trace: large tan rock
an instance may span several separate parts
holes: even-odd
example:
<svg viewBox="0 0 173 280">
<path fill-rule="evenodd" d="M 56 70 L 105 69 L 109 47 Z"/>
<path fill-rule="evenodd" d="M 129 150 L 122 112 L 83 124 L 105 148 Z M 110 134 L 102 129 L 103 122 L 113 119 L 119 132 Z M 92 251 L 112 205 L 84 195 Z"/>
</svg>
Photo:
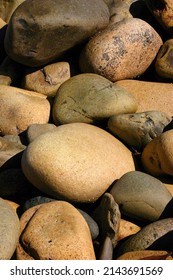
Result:
<svg viewBox="0 0 173 280">
<path fill-rule="evenodd" d="M 25 253 L 21 254 L 22 250 L 19 246 L 17 249 L 17 253 L 18 259 L 22 259 L 22 257 L 26 257 L 28 255 L 27 259 L 34 258 L 32 259 L 53 260 L 95 260 L 95 255 L 91 237 L 89 228 L 85 220 L 78 210 L 73 206 L 69 203 L 64 201 L 54 201 L 48 203 L 42 204 L 32 215 L 21 233 L 20 240 L 20 244 L 23 249 Z"/>
<path fill-rule="evenodd" d="M 89 124 L 79 123 L 72 123 L 59 126 L 51 131 L 41 135 L 28 145 L 22 157 L 22 168 L 25 175 L 32 184 L 42 191 L 56 198 L 62 197 L 66 200 L 82 202 L 92 202 L 96 200 L 106 191 L 113 181 L 119 178 L 125 173 L 135 169 L 132 155 L 129 149 L 117 139 L 104 130 Z"/>
<path fill-rule="evenodd" d="M 11 17 L 11 16 L 17 7 L 23 2 L 25 1 L 23 0 L 1 0 L 0 3 L 0 16 L 4 21 L 8 23 Z"/>
<path fill-rule="evenodd" d="M 26 130 L 30 124 L 39 123 L 43 124 L 49 122 L 50 108 L 50 104 L 45 95 L 34 92 L 10 86 L 0 85 L 0 134 L 3 135 L 9 134 L 16 135 Z"/>
<path fill-rule="evenodd" d="M 173 105 L 172 107 L 173 99 L 173 84 L 169 83 L 163 83 L 153 82 L 134 80 L 127 80 L 129 79 L 125 80 L 117 81 L 115 84 L 126 89 L 127 90 L 137 99 L 138 105 L 137 112 L 154 111 L 160 111 L 165 113 L 168 115 L 173 116 Z"/>
</svg>

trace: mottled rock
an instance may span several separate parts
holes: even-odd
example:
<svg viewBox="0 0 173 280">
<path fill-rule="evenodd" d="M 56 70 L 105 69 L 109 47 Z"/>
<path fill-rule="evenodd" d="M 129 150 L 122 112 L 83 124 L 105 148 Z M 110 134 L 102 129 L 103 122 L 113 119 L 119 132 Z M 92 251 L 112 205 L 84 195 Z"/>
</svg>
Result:
<svg viewBox="0 0 173 280">
<path fill-rule="evenodd" d="M 14 209 L 7 203 L 4 200 L 0 198 L 0 218 L 1 216 L 0 223 L 0 260 L 10 260 L 16 248 L 20 233 L 20 226 L 18 217 Z"/>
<path fill-rule="evenodd" d="M 82 72 L 89 72 L 99 74 L 114 82 L 119 80 L 137 77 L 144 73 L 151 64 L 156 56 L 159 49 L 163 42 L 161 38 L 158 34 L 147 22 L 142 20 L 138 18 L 129 18 L 113 24 L 111 24 L 106 28 L 97 34 L 91 39 L 89 41 L 84 48 L 81 53 L 79 61 L 80 67 Z"/>
<path fill-rule="evenodd" d="M 29 125 L 26 132 L 27 138 L 29 143 L 31 142 L 37 137 L 42 134 L 52 130 L 53 129 L 57 127 L 53 124 L 49 123 L 46 124 L 33 124 Z"/>
<path fill-rule="evenodd" d="M 88 260 L 95 259 L 95 255 L 91 238 L 90 232 L 87 224 L 85 220 L 76 208 L 67 202 L 61 201 L 55 201 L 41 205 L 33 215 L 25 228 L 22 232 L 20 237 L 20 241 L 21 245 L 26 253 L 35 259 L 50 260 Z"/>
<path fill-rule="evenodd" d="M 34 92 L 10 86 L 0 85 L 0 134 L 3 135 L 9 134 L 13 135 L 17 135 L 26 130 L 29 125 L 35 123 L 46 123 L 49 121 L 50 111 L 50 104 L 45 95 Z"/>
<path fill-rule="evenodd" d="M 43 0 L 26 0 L 14 12 L 9 22 L 5 38 L 5 49 L 9 57 L 18 62 L 32 67 L 41 66 L 57 60 L 64 53 L 75 46 L 84 42 L 101 29 L 107 26 L 109 22 L 109 11 L 107 5 L 101 0 L 65 0 L 67 1 L 59 0 L 48 0 L 43 4 Z"/>
<path fill-rule="evenodd" d="M 173 101 L 173 93 L 172 95 L 173 88 L 173 84 L 169 83 L 150 82 L 146 81 L 133 80 L 129 80 L 128 79 L 126 80 L 117 81 L 116 83 L 117 85 L 126 89 L 137 99 L 138 105 L 137 112 L 154 111 L 158 111 L 163 112 L 170 116 L 173 116 L 173 109 L 172 105 Z"/>
<path fill-rule="evenodd" d="M 122 113 L 126 113 L 135 112 L 137 109 L 137 103 L 134 97 L 126 91 L 125 91 L 120 88 L 115 86 L 112 82 L 105 78 L 99 75 L 90 73 L 76 75 L 67 81 L 63 83 L 57 92 L 53 105 L 53 119 L 56 124 L 61 123 L 61 124 L 68 123 L 79 122 L 90 123 L 94 123 L 102 121 L 106 119 L 115 114 Z"/>
<path fill-rule="evenodd" d="M 145 221 L 156 221 L 163 213 L 166 207 L 171 200 L 172 196 L 166 188 L 161 181 L 152 176 L 140 171 L 132 171 L 125 174 L 117 181 L 113 185 L 110 192 L 113 196 L 115 200 L 119 205 L 121 213 L 127 216 L 137 219 Z M 168 213 L 169 217 L 171 217 L 171 213 Z"/>
<path fill-rule="evenodd" d="M 155 138 L 149 143 L 147 144 L 142 153 L 142 157 L 141 158 L 143 166 L 146 172 L 154 176 L 173 175 L 173 129 L 166 131 L 159 136 Z"/>
<path fill-rule="evenodd" d="M 115 135 L 125 143 L 129 146 L 133 147 L 134 149 L 141 150 L 153 139 L 156 137 L 161 135 L 164 129 L 172 120 L 170 116 L 165 113 L 156 111 L 151 111 L 147 112 L 130 114 L 119 114 L 111 117 L 108 121 L 108 127 L 113 134 Z"/>
<path fill-rule="evenodd" d="M 35 70 L 35 68 L 31 68 L 27 69 L 22 82 L 22 87 L 25 89 L 35 91 L 43 94 L 49 97 L 55 96 L 56 93 L 61 84 L 70 78 L 70 66 L 68 62 L 58 62 L 51 64 L 47 65 L 41 69 Z"/>
<path fill-rule="evenodd" d="M 82 202 L 93 202 L 96 200 L 106 191 L 113 181 L 120 177 L 127 172 L 135 169 L 131 151 L 117 139 L 107 132 L 102 129 L 89 124 L 79 123 L 61 125 L 51 131 L 41 135 L 28 145 L 25 152 L 22 157 L 22 168 L 25 175 L 32 184 L 42 191 L 56 198 L 60 198 L 61 197 L 66 200 Z M 119 160 L 123 157 L 123 161 Z"/>
<path fill-rule="evenodd" d="M 127 239 L 119 248 L 117 252 L 117 256 L 123 255 L 124 253 L 133 251 L 150 250 L 156 250 L 161 251 L 159 250 L 168 251 L 173 251 L 173 247 L 171 241 L 173 237 L 173 218 L 169 218 L 165 219 L 159 220 L 149 224 L 141 229 L 139 232 L 132 236 Z"/>
</svg>

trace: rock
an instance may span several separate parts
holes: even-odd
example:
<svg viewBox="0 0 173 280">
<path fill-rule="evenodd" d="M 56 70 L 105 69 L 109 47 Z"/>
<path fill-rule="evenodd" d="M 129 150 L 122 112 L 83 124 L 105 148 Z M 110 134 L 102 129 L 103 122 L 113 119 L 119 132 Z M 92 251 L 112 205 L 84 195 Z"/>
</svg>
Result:
<svg viewBox="0 0 173 280">
<path fill-rule="evenodd" d="M 168 79 L 173 79 L 173 69 L 172 71 L 173 63 L 173 39 L 170 39 L 165 42 L 164 43 L 161 47 L 157 55 L 155 65 L 156 72 L 160 77 Z"/>
<path fill-rule="evenodd" d="M 157 111 L 151 111 L 147 112 L 130 114 L 121 114 L 115 115 L 109 118 L 108 123 L 108 127 L 112 133 L 120 139 L 124 143 L 131 147 L 140 151 L 141 150 L 153 139 L 156 137 L 161 135 L 164 129 L 172 120 L 170 116 L 165 113 Z"/>
<path fill-rule="evenodd" d="M 113 246 L 112 241 L 109 236 L 106 236 L 101 246 L 98 258 L 98 260 L 112 260 L 113 256 Z"/>
<path fill-rule="evenodd" d="M 24 212 L 33 207 L 39 205 L 53 201 L 55 201 L 55 199 L 49 197 L 37 196 L 38 197 L 33 197 L 29 199 L 25 202 L 23 206 L 23 210 Z"/>
<path fill-rule="evenodd" d="M 1 0 L 0 3 L 0 16 L 4 21 L 8 23 L 11 17 L 11 16 L 17 7 L 23 2 L 25 1 L 23 0 Z"/>
<path fill-rule="evenodd" d="M 50 111 L 50 104 L 45 95 L 34 92 L 10 86 L 0 85 L 0 129 L 1 135 L 11 134 L 12 135 L 17 135 L 26 130 L 29 125 L 35 123 L 46 123 L 49 121 Z"/>
<path fill-rule="evenodd" d="M 4 201 L 12 207 L 16 212 L 16 214 L 19 210 L 20 209 L 20 205 L 19 204 L 15 202 L 10 200 L 4 199 Z"/>
<path fill-rule="evenodd" d="M 155 1 L 151 0 L 145 0 L 146 3 L 149 10 L 154 16 L 161 25 L 165 30 L 167 33 L 171 35 L 172 34 L 173 20 L 173 4 L 171 0 L 159 0 Z"/>
<path fill-rule="evenodd" d="M 14 209 L 7 203 L 1 198 L 0 199 L 0 218 L 1 216 L 0 223 L 0 260 L 10 260 L 16 248 L 17 243 L 19 238 L 20 230 L 20 226 L 18 217 Z"/>
<path fill-rule="evenodd" d="M 119 229 L 121 215 L 118 204 L 115 202 L 113 196 L 109 193 L 105 193 L 102 197 L 100 204 L 94 211 L 92 214 L 92 216 L 97 222 L 99 226 L 100 230 L 100 234 L 101 242 L 105 242 L 107 235 L 110 239 L 114 248 L 117 244 L 117 240 Z"/>
<path fill-rule="evenodd" d="M 144 73 L 151 64 L 156 56 L 160 47 L 163 43 L 161 38 L 158 34 L 147 22 L 142 20 L 138 18 L 131 18 L 120 21 L 114 24 L 110 24 L 107 28 L 98 33 L 91 39 L 89 41 L 84 48 L 81 53 L 79 61 L 81 72 L 89 72 L 99 74 L 114 82 L 119 80 L 133 78 L 137 77 Z"/>
<path fill-rule="evenodd" d="M 0 28 L 3 28 L 6 24 L 6 23 L 1 17 L 0 19 Z M 0 14 L 0 16 L 1 16 L 1 15 Z"/>
<path fill-rule="evenodd" d="M 143 221 L 149 222 L 158 220 L 163 213 L 166 207 L 172 198 L 171 194 L 167 190 L 165 186 L 163 185 L 161 181 L 143 172 L 139 171 L 132 171 L 125 174 L 117 181 L 113 185 L 110 191 L 115 200 L 119 205 L 121 213 L 127 216 Z M 168 213 L 169 217 L 171 217 L 171 213 Z"/>
<path fill-rule="evenodd" d="M 86 212 L 80 209 L 78 209 L 78 210 L 82 215 L 87 223 L 90 230 L 91 236 L 94 241 L 98 236 L 99 234 L 99 228 L 97 224 L 93 218 Z"/>
<path fill-rule="evenodd" d="M 119 241 L 130 236 L 131 235 L 135 234 L 136 233 L 140 230 L 141 230 L 141 227 L 134 223 L 127 220 L 121 218 L 120 221 L 118 236 L 118 241 Z"/>
<path fill-rule="evenodd" d="M 165 219 L 159 220 L 149 224 L 141 229 L 140 231 L 127 239 L 119 248 L 117 252 L 117 257 L 119 257 L 125 253 L 135 251 L 147 250 L 168 251 L 173 251 L 173 247 L 171 241 L 173 237 L 173 230 L 172 232 L 173 225 L 173 218 L 169 218 Z"/>
<path fill-rule="evenodd" d="M 131 2 L 135 2 L 134 1 L 130 1 L 126 0 L 124 1 L 118 0 L 104 0 L 104 1 L 108 6 L 110 13 L 110 23 L 113 23 L 118 22 L 124 19 L 128 18 L 132 18 L 132 16 L 129 10 Z"/>
<path fill-rule="evenodd" d="M 57 127 L 53 124 L 49 123 L 46 124 L 33 124 L 29 125 L 26 132 L 27 138 L 29 143 L 33 141 L 34 139 L 42 134 L 52 130 L 53 129 Z"/>
<path fill-rule="evenodd" d="M 26 253 L 30 255 L 33 259 L 50 260 L 94 260 L 95 256 L 90 233 L 88 226 L 85 220 L 76 208 L 69 203 L 64 201 L 55 201 L 41 205 L 33 215 L 22 232 L 20 237 L 20 241 L 21 245 Z"/>
<path fill-rule="evenodd" d="M 124 88 L 130 92 L 136 99 L 138 104 L 137 112 L 154 111 L 158 111 L 163 112 L 170 116 L 173 116 L 173 106 L 172 108 L 173 96 L 172 92 L 173 90 L 173 84 L 169 83 L 150 82 L 146 81 L 132 80 L 127 80 L 129 79 L 125 80 L 117 81 L 115 84 L 120 87 Z"/>
<path fill-rule="evenodd" d="M 109 21 L 109 11 L 107 5 L 101 0 L 68 0 L 64 1 L 62 0 L 47 0 L 44 6 L 42 0 L 29 0 L 23 2 L 15 11 L 9 22 L 5 38 L 5 49 L 9 57 L 22 64 L 33 67 L 40 66 L 56 61 L 60 56 L 77 45 L 81 44 L 87 40 L 97 32 L 108 25 Z"/>
<path fill-rule="evenodd" d="M 102 129 L 89 124 L 79 123 L 61 125 L 51 131 L 37 137 L 33 142 L 28 145 L 25 152 L 22 157 L 22 168 L 25 175 L 31 183 L 39 189 L 55 198 L 62 198 L 66 200 L 80 202 L 94 202 L 106 191 L 113 181 L 120 177 L 125 173 L 135 169 L 134 163 L 131 152 L 117 139 L 107 132 Z M 123 157 L 123 162 L 119 159 Z"/>
<path fill-rule="evenodd" d="M 58 62 L 51 64 L 47 65 L 41 69 L 35 70 L 35 68 L 28 68 L 26 72 L 23 79 L 22 86 L 25 89 L 35 91 L 43 94 L 49 97 L 55 96 L 57 91 L 61 84 L 70 78 L 70 66 L 68 62 Z"/>
<path fill-rule="evenodd" d="M 173 129 L 166 131 L 159 136 L 155 138 L 149 143 L 147 144 L 142 153 L 141 160 L 142 160 L 142 164 L 146 172 L 154 176 L 173 175 L 173 148 L 172 150 L 173 144 Z"/>
<path fill-rule="evenodd" d="M 56 124 L 61 124 L 77 122 L 91 123 L 95 123 L 100 122 L 106 119 L 115 114 L 122 113 L 126 113 L 135 112 L 137 109 L 137 104 L 135 99 L 132 95 L 118 87 L 114 86 L 114 84 L 107 79 L 99 75 L 90 73 L 86 73 L 77 75 L 64 82 L 58 90 L 53 104 L 53 119 Z"/>
<path fill-rule="evenodd" d="M 168 252 L 169 251 L 149 250 L 143 250 L 141 251 L 134 251 L 125 253 L 118 258 L 116 259 L 119 260 L 173 260 L 172 253 Z"/>
<path fill-rule="evenodd" d="M 0 168 L 4 164 L 14 156 L 19 154 L 27 147 L 21 144 L 15 143 L 7 140 L 2 137 L 0 137 Z"/>
</svg>

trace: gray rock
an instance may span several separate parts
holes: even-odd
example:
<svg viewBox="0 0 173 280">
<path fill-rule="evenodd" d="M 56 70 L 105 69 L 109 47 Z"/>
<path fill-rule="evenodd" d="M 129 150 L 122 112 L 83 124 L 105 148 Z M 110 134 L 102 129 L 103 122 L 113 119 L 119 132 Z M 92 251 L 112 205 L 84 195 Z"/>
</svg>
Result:
<svg viewBox="0 0 173 280">
<path fill-rule="evenodd" d="M 23 208 L 24 211 L 28 210 L 28 209 L 37 205 L 43 204 L 46 203 L 53 201 L 55 201 L 55 199 L 49 197 L 39 196 L 35 196 L 37 197 L 33 197 L 29 199 L 24 203 Z"/>
<path fill-rule="evenodd" d="M 80 209 L 77 210 L 81 213 L 88 225 L 90 230 L 91 236 L 93 240 L 97 238 L 99 234 L 99 228 L 97 224 L 94 220 L 89 214 L 84 211 Z"/>
<path fill-rule="evenodd" d="M 76 45 L 85 41 L 101 29 L 107 26 L 109 22 L 109 11 L 107 5 L 101 0 L 48 0 L 44 2 L 44 6 L 42 0 L 29 0 L 23 2 L 15 11 L 10 19 L 5 38 L 5 49 L 9 57 L 22 64 L 35 67 L 36 66 L 40 66 L 54 61 L 64 53 Z"/>
<path fill-rule="evenodd" d="M 121 114 L 110 117 L 108 121 L 108 127 L 113 134 L 114 134 L 125 143 L 134 148 L 134 149 L 141 150 L 154 138 L 162 134 L 163 131 L 166 126 L 170 123 L 172 119 L 170 116 L 163 112 L 155 111 L 150 111 L 146 112 L 130 114 Z"/>
<path fill-rule="evenodd" d="M 17 243 L 19 239 L 20 231 L 20 226 L 18 217 L 16 213 L 11 206 L 4 201 L 4 200 L 0 198 L 0 260 L 10 260 L 16 248 Z"/>
<path fill-rule="evenodd" d="M 152 176 L 140 171 L 131 171 L 133 172 L 128 172 L 122 176 L 119 180 L 114 183 L 110 191 L 113 196 L 115 200 L 119 205 L 121 213 L 127 216 L 137 219 L 145 221 L 155 221 L 159 219 L 161 215 L 163 215 L 166 207 L 171 202 L 172 196 L 161 181 Z M 172 213 L 168 212 L 166 217 L 171 217 Z"/>
</svg>

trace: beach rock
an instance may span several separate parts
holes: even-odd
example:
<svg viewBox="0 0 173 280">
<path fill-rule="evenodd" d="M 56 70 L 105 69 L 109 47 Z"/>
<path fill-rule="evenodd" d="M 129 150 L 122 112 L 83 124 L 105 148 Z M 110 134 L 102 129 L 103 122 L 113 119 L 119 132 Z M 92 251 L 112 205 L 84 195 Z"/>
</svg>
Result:
<svg viewBox="0 0 173 280">
<path fill-rule="evenodd" d="M 99 74 L 114 82 L 119 80 L 137 77 L 144 73 L 151 64 L 156 56 L 160 47 L 163 43 L 161 38 L 157 32 L 147 22 L 142 20 L 138 18 L 129 18 L 113 24 L 111 24 L 103 30 L 95 35 L 86 45 L 83 49 L 80 56 L 79 62 L 81 71 L 84 72 L 89 72 Z"/>
<path fill-rule="evenodd" d="M 108 123 L 108 127 L 112 133 L 120 139 L 129 146 L 140 151 L 141 150 L 153 139 L 156 137 L 161 135 L 164 129 L 172 120 L 170 116 L 165 113 L 156 111 L 148 111 L 148 112 L 129 114 L 121 114 L 115 115 L 109 118 Z"/>
<path fill-rule="evenodd" d="M 20 226 L 18 217 L 14 209 L 7 203 L 1 198 L 0 199 L 0 218 L 1 216 L 0 223 L 0 260 L 10 260 L 16 248 L 20 233 Z"/>
<path fill-rule="evenodd" d="M 118 258 L 116 259 L 119 260 L 173 260 L 172 253 L 168 251 L 150 250 L 144 250 L 140 251 L 134 251 L 125 253 Z"/>
<path fill-rule="evenodd" d="M 39 123 L 43 124 L 49 122 L 50 110 L 50 104 L 45 95 L 34 92 L 10 86 L 0 85 L 0 134 L 3 135 L 9 134 L 13 135 L 17 135 L 26 130 L 29 125 L 35 123 Z"/>
<path fill-rule="evenodd" d="M 41 69 L 35 70 L 35 68 L 29 68 L 27 69 L 22 82 L 22 87 L 25 89 L 35 91 L 43 94 L 49 97 L 55 96 L 56 93 L 61 84 L 70 78 L 70 66 L 68 62 L 58 62 L 51 64 L 47 65 Z"/>
<path fill-rule="evenodd" d="M 117 257 L 119 257 L 125 253 L 135 251 L 147 250 L 166 251 L 173 251 L 173 247 L 171 241 L 173 237 L 173 218 L 169 218 L 165 219 L 159 220 L 149 224 L 144 227 L 138 232 L 132 236 L 127 239 L 119 248 L 117 252 Z"/>
<path fill-rule="evenodd" d="M 126 91 L 125 91 L 120 88 L 115 86 L 112 82 L 105 78 L 99 75 L 90 73 L 86 73 L 77 75 L 64 82 L 58 90 L 53 104 L 53 119 L 55 124 L 61 124 L 77 122 L 92 123 L 97 123 L 109 118 L 111 116 L 120 113 L 126 113 L 135 112 L 137 109 L 137 103 L 134 97 Z"/>
<path fill-rule="evenodd" d="M 43 4 L 42 0 L 29 0 L 23 2 L 14 12 L 9 22 L 5 38 L 5 49 L 9 57 L 22 64 L 33 67 L 40 66 L 56 61 L 60 56 L 77 45 L 86 41 L 97 32 L 107 26 L 109 22 L 109 11 L 107 5 L 101 0 L 65 0 L 67 1 L 59 0 L 48 0 Z"/>
<path fill-rule="evenodd" d="M 156 72 L 160 77 L 168 79 L 173 79 L 173 69 L 172 71 L 173 63 L 173 39 L 170 39 L 165 42 L 164 43 L 161 47 L 157 55 L 155 65 Z"/>
<path fill-rule="evenodd" d="M 95 260 L 95 255 L 91 238 L 90 232 L 87 224 L 85 220 L 76 208 L 69 203 L 64 201 L 55 201 L 41 205 L 33 215 L 22 232 L 20 237 L 20 241 L 21 245 L 28 255 L 37 260 L 75 260 Z"/>
<path fill-rule="evenodd" d="M 118 241 L 119 241 L 130 236 L 131 235 L 135 234 L 136 233 L 140 230 L 141 230 L 141 227 L 134 223 L 127 220 L 121 218 L 120 221 L 118 236 Z"/>
<path fill-rule="evenodd" d="M 173 90 L 173 84 L 169 83 L 153 82 L 134 80 L 127 80 L 129 79 L 125 80 L 117 81 L 115 84 L 120 87 L 124 88 L 130 92 L 136 99 L 138 103 L 138 107 L 136 112 L 154 111 L 158 111 L 163 112 L 170 116 L 173 116 L 173 106 L 172 108 L 173 96 L 172 92 Z"/>
<path fill-rule="evenodd" d="M 132 18 L 132 15 L 129 10 L 130 10 L 130 4 L 135 1 L 131 1 L 125 0 L 126 1 L 116 0 L 104 0 L 104 1 L 108 6 L 110 14 L 110 23 L 114 23 L 122 20 L 128 18 Z"/>
<path fill-rule="evenodd" d="M 49 123 L 46 124 L 33 124 L 29 125 L 26 132 L 27 138 L 29 143 L 33 141 L 34 139 L 40 135 L 52 130 L 53 129 L 57 127 L 53 124 Z"/>
<path fill-rule="evenodd" d="M 173 129 L 166 131 L 159 136 L 155 138 L 149 143 L 147 144 L 142 153 L 142 157 L 141 158 L 143 166 L 146 172 L 154 176 L 158 176 L 169 175 L 173 176 Z"/>
<path fill-rule="evenodd" d="M 113 246 L 111 238 L 108 236 L 106 236 L 102 244 L 101 245 L 100 251 L 98 255 L 98 258 L 96 259 L 101 260 L 112 260 L 113 256 Z"/>
<path fill-rule="evenodd" d="M 117 139 L 103 129 L 88 124 L 80 123 L 73 123 L 59 126 L 51 131 L 43 134 L 38 137 L 31 143 L 27 147 L 22 157 L 22 170 L 30 182 L 40 190 L 55 198 L 62 198 L 66 200 L 80 202 L 94 202 L 106 191 L 113 181 L 120 177 L 125 173 L 129 171 L 135 170 L 134 162 L 130 150 Z M 123 157 L 123 162 L 119 159 Z"/>
<path fill-rule="evenodd" d="M 140 220 L 149 222 L 150 221 L 154 221 L 158 220 L 163 213 L 166 207 L 171 200 L 172 196 L 161 181 L 143 172 L 139 171 L 132 171 L 125 174 L 117 181 L 113 185 L 110 191 L 115 200 L 119 205 L 121 213 L 127 216 Z M 169 217 L 171 216 L 171 213 L 168 213 Z"/>
<path fill-rule="evenodd" d="M 23 207 L 23 211 L 26 211 L 31 208 L 38 205 L 46 203 L 53 201 L 55 201 L 55 199 L 48 197 L 40 196 L 36 196 L 38 197 L 33 197 L 29 199 L 24 203 Z"/>
<path fill-rule="evenodd" d="M 8 23 L 11 17 L 11 16 L 17 7 L 23 2 L 25 1 L 23 0 L 1 0 L 0 3 L 0 16 L 4 21 Z"/>
<path fill-rule="evenodd" d="M 98 225 L 92 217 L 86 212 L 80 209 L 77 210 L 82 214 L 82 215 L 87 223 L 90 230 L 91 236 L 94 241 L 98 236 L 99 234 L 99 229 Z"/>
</svg>

